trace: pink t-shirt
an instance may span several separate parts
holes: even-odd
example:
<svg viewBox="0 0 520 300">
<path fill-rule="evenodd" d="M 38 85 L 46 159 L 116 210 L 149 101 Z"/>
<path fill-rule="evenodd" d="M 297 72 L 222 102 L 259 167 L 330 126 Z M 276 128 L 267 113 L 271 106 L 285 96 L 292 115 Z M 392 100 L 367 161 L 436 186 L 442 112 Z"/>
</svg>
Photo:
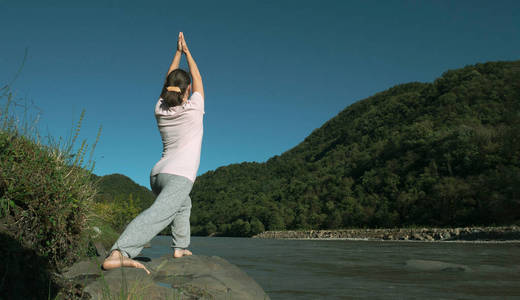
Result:
<svg viewBox="0 0 520 300">
<path fill-rule="evenodd" d="M 163 144 L 163 149 L 162 158 L 156 163 L 151 172 L 150 176 L 160 173 L 166 173 L 184 176 L 188 178 L 194 183 L 200 162 L 200 158 L 203 130 L 204 100 L 200 93 L 194 92 L 185 104 L 168 108 L 168 106 L 161 97 L 155 107 L 155 115 Z"/>
</svg>

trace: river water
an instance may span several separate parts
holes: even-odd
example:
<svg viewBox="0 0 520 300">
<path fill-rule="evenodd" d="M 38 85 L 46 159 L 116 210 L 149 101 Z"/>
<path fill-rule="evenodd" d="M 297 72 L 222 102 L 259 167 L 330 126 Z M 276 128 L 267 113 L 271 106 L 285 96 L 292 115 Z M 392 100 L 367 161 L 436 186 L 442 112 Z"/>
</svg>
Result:
<svg viewBox="0 0 520 300">
<path fill-rule="evenodd" d="M 271 299 L 401 299 L 520 299 L 520 243 L 417 242 L 391 241 L 313 240 L 284 240 L 222 237 L 192 237 L 189 249 L 195 254 L 221 257 L 238 266 L 261 285 Z M 170 246 L 171 238 L 167 236 L 157 236 L 152 241 L 152 247 L 144 249 L 140 255 L 153 258 L 172 253 Z"/>
</svg>

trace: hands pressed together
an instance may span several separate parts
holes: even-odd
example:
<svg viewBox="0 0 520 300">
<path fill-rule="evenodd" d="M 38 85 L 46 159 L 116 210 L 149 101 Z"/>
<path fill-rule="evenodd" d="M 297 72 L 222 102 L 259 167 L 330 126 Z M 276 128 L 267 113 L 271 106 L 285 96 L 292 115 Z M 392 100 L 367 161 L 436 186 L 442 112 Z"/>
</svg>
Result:
<svg viewBox="0 0 520 300">
<path fill-rule="evenodd" d="M 177 51 L 178 51 L 182 52 L 186 54 L 190 51 L 189 50 L 188 48 L 182 32 L 179 32 L 177 47 Z"/>
<path fill-rule="evenodd" d="M 166 77 L 175 69 L 179 68 L 179 64 L 181 59 L 182 53 L 184 53 L 187 60 L 188 65 L 190 73 L 192 77 L 192 87 L 194 92 L 199 92 L 204 98 L 204 92 L 203 87 L 202 78 L 194 59 L 191 54 L 189 50 L 183 34 L 183 32 L 179 32 L 177 44 L 177 49 L 175 54 Z"/>
</svg>

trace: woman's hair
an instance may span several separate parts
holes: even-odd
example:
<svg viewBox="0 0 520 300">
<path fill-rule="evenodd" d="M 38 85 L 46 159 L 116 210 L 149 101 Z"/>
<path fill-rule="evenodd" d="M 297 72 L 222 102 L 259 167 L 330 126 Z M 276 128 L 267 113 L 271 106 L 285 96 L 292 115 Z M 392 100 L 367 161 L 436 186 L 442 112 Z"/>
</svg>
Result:
<svg viewBox="0 0 520 300">
<path fill-rule="evenodd" d="M 181 69 L 174 69 L 168 76 L 163 87 L 161 94 L 161 98 L 164 99 L 167 104 L 171 106 L 176 106 L 181 105 L 183 101 L 183 97 L 186 92 L 186 90 L 191 83 L 191 79 L 189 73 Z M 167 88 L 169 86 L 175 86 L 180 88 L 180 92 L 172 91 L 168 91 Z"/>
</svg>

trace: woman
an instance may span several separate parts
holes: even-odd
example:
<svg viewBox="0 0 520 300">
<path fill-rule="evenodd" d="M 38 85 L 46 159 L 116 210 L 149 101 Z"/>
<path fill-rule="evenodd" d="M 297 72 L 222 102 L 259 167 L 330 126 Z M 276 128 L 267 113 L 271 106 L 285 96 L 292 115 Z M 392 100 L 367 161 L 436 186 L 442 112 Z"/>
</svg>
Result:
<svg viewBox="0 0 520 300">
<path fill-rule="evenodd" d="M 191 200 L 189 196 L 199 166 L 203 129 L 204 95 L 202 79 L 196 64 L 187 46 L 182 32 L 179 32 L 177 50 L 168 72 L 160 97 L 155 107 L 155 114 L 163 144 L 163 150 L 162 157 L 153 168 L 150 175 L 150 183 L 152 190 L 157 197 L 152 206 L 144 211 L 131 221 L 111 249 L 111 253 L 106 257 L 102 265 L 105 270 L 126 266 L 144 269 L 149 274 L 149 270 L 141 263 L 132 259 L 138 255 L 146 244 L 169 224 L 173 221 L 171 228 L 172 232 L 172 247 L 174 251 L 173 257 L 177 258 L 192 254 L 187 248 L 190 242 L 190 225 L 189 221 L 191 206 Z M 178 69 L 182 53 L 185 54 L 193 82 L 186 71 Z M 192 89 L 193 93 L 189 96 Z"/>
</svg>

